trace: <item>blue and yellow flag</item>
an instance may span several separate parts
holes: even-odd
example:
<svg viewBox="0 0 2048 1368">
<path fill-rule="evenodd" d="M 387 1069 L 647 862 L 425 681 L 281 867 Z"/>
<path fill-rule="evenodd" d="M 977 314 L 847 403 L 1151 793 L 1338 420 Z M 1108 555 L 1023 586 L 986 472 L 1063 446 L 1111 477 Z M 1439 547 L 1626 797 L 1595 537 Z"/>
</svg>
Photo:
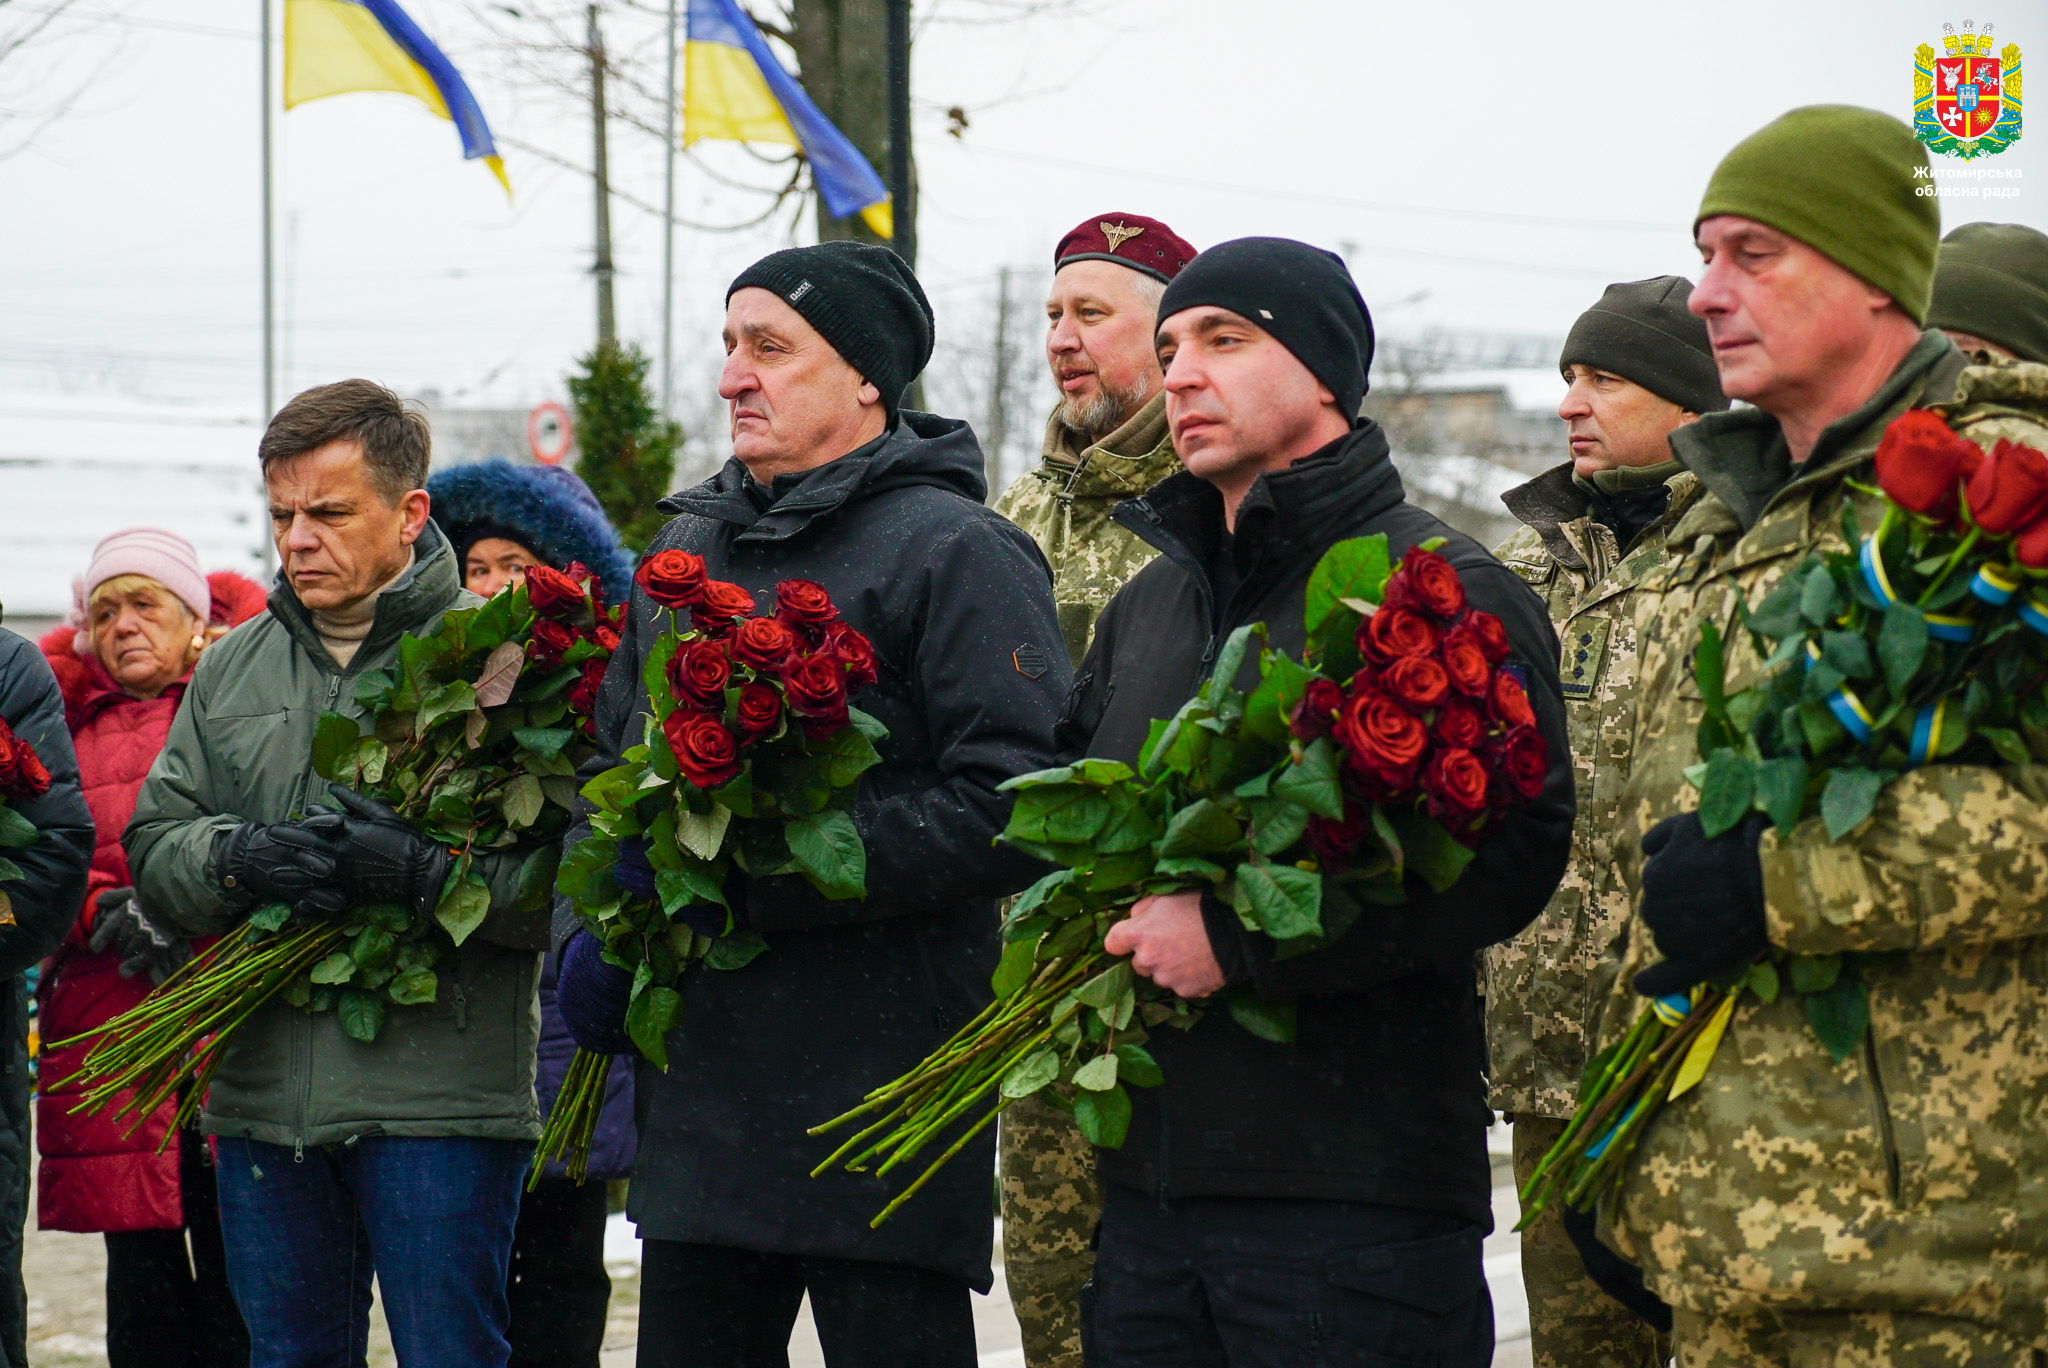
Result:
<svg viewBox="0 0 2048 1368">
<path fill-rule="evenodd" d="M 747 141 L 800 147 L 811 164 L 813 179 L 829 213 L 840 219 L 857 212 L 878 236 L 893 239 L 893 218 L 888 190 L 866 157 L 833 125 L 773 55 L 759 29 L 734 0 L 688 0 L 683 145 L 706 139 Z"/>
<path fill-rule="evenodd" d="M 286 0 L 284 34 L 284 103 L 286 108 L 334 94 L 363 91 L 388 91 L 410 95 L 458 127 L 466 160 L 482 158 L 510 194 L 510 185 L 481 110 L 459 71 L 393 0 Z"/>
</svg>

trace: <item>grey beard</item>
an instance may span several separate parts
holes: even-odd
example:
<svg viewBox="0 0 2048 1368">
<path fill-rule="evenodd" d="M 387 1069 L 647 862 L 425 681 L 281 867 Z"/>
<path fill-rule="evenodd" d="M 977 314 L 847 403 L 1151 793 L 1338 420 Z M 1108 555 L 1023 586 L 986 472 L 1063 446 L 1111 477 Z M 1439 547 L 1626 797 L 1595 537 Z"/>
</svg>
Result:
<svg viewBox="0 0 2048 1368">
<path fill-rule="evenodd" d="M 1081 405 L 1071 398 L 1062 398 L 1056 413 L 1057 422 L 1084 445 L 1099 441 L 1127 422 L 1143 405 L 1146 397 L 1141 387 L 1118 391 L 1102 380 L 1100 394 L 1093 400 Z"/>
</svg>

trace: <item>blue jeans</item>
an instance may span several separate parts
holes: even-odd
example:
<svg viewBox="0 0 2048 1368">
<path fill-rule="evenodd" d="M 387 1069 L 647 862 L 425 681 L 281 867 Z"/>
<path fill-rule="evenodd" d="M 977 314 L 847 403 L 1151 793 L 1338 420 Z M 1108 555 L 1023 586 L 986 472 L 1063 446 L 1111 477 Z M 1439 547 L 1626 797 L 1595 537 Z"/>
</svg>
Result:
<svg viewBox="0 0 2048 1368">
<path fill-rule="evenodd" d="M 292 1148 L 224 1136 L 217 1141 L 219 1194 L 229 1283 L 251 1334 L 251 1368 L 358 1368 L 365 1363 L 373 1270 L 377 1277 L 398 1362 L 406 1368 L 501 1368 L 508 1362 L 506 1271 L 531 1145 L 521 1142 L 460 1138 L 365 1137 L 344 1145 L 308 1148 L 298 1160 Z"/>
</svg>

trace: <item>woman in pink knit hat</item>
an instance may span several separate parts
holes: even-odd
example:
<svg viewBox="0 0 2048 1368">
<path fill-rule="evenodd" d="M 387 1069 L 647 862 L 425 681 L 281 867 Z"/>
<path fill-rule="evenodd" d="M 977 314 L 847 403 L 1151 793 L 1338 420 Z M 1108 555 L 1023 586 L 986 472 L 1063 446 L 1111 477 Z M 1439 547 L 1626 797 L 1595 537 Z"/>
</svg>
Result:
<svg viewBox="0 0 2048 1368">
<path fill-rule="evenodd" d="M 143 779 L 161 749 L 199 652 L 229 628 L 264 609 L 260 586 L 228 571 L 206 576 L 189 541 L 166 530 L 136 527 L 102 540 L 78 586 L 72 618 L 40 643 L 60 683 L 97 838 L 87 894 L 78 919 L 42 974 L 40 993 L 43 1039 L 65 1040 L 125 1010 L 190 956 L 193 947 L 169 921 L 136 899 L 121 839 Z M 111 1108 L 95 1116 L 71 1115 L 77 1092 L 64 1086 L 82 1062 L 82 1046 L 43 1055 L 38 1110 L 38 1225 L 43 1229 L 105 1233 L 107 1248 L 107 1349 L 110 1368 L 228 1368 L 248 1362 L 248 1339 L 227 1287 L 213 1180 L 203 1140 L 189 1132 L 158 1153 L 173 1108 L 169 1102 L 129 1136 Z"/>
</svg>

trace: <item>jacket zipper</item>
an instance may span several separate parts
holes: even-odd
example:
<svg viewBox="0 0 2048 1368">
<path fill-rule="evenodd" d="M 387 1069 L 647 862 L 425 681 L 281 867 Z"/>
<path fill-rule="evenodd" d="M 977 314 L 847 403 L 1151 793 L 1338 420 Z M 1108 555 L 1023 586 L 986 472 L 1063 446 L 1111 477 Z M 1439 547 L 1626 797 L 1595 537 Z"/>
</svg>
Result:
<svg viewBox="0 0 2048 1368">
<path fill-rule="evenodd" d="M 1901 1163 L 1889 1110 L 1887 1093 L 1879 1066 L 1873 1029 L 1866 1027 L 1863 1039 L 1864 1064 L 1870 1080 L 1880 1138 L 1885 1160 L 1888 1198 L 1895 1206 L 1900 1199 Z"/>
<path fill-rule="evenodd" d="M 1198 588 L 1204 606 L 1207 634 L 1201 664 L 1205 670 L 1213 665 L 1220 646 L 1217 607 L 1206 567 L 1199 564 L 1183 542 L 1163 532 L 1163 517 L 1143 498 L 1117 505 L 1112 511 L 1111 519 L 1136 531 L 1125 514 L 1127 508 L 1147 519 L 1158 534 L 1153 537 L 1140 537 L 1188 572 Z"/>
<path fill-rule="evenodd" d="M 1159 1216 L 1165 1217 L 1170 1215 L 1169 1197 L 1170 1191 L 1170 1111 L 1163 1096 L 1160 1100 L 1160 1139 L 1157 1184 L 1157 1199 Z"/>
<path fill-rule="evenodd" d="M 292 1054 L 296 1076 L 294 1080 L 294 1163 L 302 1163 L 309 1107 L 312 1069 L 310 1016 L 302 1012 L 293 1012 L 292 1017 Z M 310 793 L 311 779 L 309 770 L 300 780 L 301 788 L 295 809 L 303 813 Z M 326 706 L 331 711 L 339 694 L 341 676 L 337 674 L 329 677 Z"/>
</svg>

